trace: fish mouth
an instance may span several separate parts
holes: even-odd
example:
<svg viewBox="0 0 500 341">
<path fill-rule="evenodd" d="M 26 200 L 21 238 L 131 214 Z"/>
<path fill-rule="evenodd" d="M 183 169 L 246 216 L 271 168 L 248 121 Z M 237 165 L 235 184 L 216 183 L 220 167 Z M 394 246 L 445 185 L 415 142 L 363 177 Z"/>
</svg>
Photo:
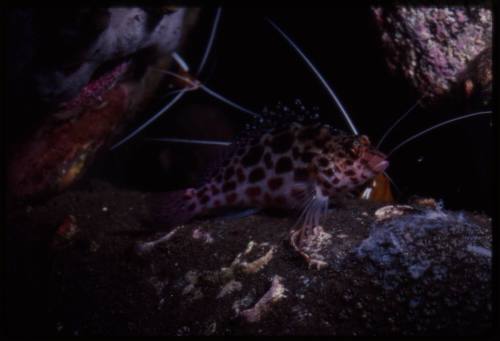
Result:
<svg viewBox="0 0 500 341">
<path fill-rule="evenodd" d="M 381 161 L 372 167 L 373 170 L 378 173 L 382 172 L 389 166 L 389 162 L 385 160 L 384 160 L 382 161 Z"/>
<path fill-rule="evenodd" d="M 383 172 L 389 165 L 389 163 L 386 159 L 386 156 L 383 154 L 378 152 L 376 153 L 370 153 L 370 155 L 368 159 L 368 165 L 374 172 L 379 173 Z"/>
</svg>

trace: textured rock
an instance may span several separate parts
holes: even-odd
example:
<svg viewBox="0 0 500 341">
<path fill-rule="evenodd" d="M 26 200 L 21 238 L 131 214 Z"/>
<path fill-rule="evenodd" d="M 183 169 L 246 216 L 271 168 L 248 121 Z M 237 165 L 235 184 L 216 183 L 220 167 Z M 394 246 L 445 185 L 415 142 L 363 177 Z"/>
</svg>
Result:
<svg viewBox="0 0 500 341">
<path fill-rule="evenodd" d="M 447 93 L 465 71 L 469 64 L 475 60 L 484 50 L 491 47 L 492 35 L 492 10 L 486 5 L 456 6 L 449 7 L 441 6 L 414 6 L 374 7 L 373 12 L 381 34 L 381 39 L 386 51 L 386 56 L 389 67 L 395 72 L 402 74 L 422 95 L 427 94 L 430 98 Z M 479 77 L 484 78 L 483 71 L 479 71 Z M 491 49 L 486 57 L 491 60 Z"/>
<path fill-rule="evenodd" d="M 31 127 L 27 118 L 27 132 L 15 137 L 20 140 L 9 147 L 8 174 L 9 193 L 20 198 L 39 198 L 65 189 L 82 176 L 97 157 L 104 152 L 128 120 L 150 104 L 163 78 L 162 74 L 152 70 L 168 68 L 171 62 L 170 53 L 179 48 L 194 25 L 199 9 L 180 8 L 172 12 L 160 9 L 155 15 L 137 7 L 124 8 L 111 7 L 88 11 L 82 8 L 74 10 L 64 9 L 35 13 L 36 20 L 25 22 L 10 21 L 9 32 L 12 46 L 9 50 L 8 60 L 13 66 L 28 61 L 16 60 L 17 49 L 27 48 L 24 41 L 19 48 L 14 41 L 24 39 L 15 34 L 19 26 L 30 32 L 40 30 L 35 36 L 39 41 L 32 47 L 36 52 L 29 80 L 25 81 L 24 87 L 18 86 L 21 93 L 34 85 L 37 100 L 51 105 L 43 111 L 41 104 L 30 109 L 31 115 L 45 117 Z M 23 111 L 12 101 L 9 117 L 16 116 Z M 8 80 L 17 88 L 15 78 L 25 79 L 23 74 L 9 75 Z M 9 18 L 30 13 L 34 10 L 8 12 Z"/>
</svg>

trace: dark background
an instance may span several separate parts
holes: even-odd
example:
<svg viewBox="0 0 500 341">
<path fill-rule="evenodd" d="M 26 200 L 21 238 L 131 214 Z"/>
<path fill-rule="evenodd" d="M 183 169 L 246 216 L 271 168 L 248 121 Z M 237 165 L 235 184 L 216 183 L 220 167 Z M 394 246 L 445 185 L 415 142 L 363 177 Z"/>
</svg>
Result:
<svg viewBox="0 0 500 341">
<path fill-rule="evenodd" d="M 308 107 L 319 106 L 322 120 L 345 131 L 349 129 L 332 99 L 303 61 L 264 18 L 270 18 L 292 37 L 322 73 L 339 97 L 360 132 L 368 135 L 375 145 L 391 124 L 419 100 L 419 95 L 401 78 L 391 73 L 386 64 L 378 33 L 368 5 L 344 6 L 339 7 L 301 8 L 224 8 L 212 52 L 200 79 L 208 86 L 236 102 L 255 111 L 267 106 L 272 107 L 279 101 L 291 104 L 298 97 Z M 153 137 L 171 137 L 230 140 L 239 134 L 250 117 L 199 91 L 187 95 L 161 118 L 128 143 L 108 154 L 96 163 L 90 174 L 104 177 L 119 185 L 146 191 L 161 191 L 193 185 L 223 147 L 216 147 L 152 142 L 145 139 Z M 413 195 L 432 197 L 443 201 L 446 208 L 482 211 L 491 214 L 493 209 L 493 131 L 490 117 L 482 116 L 461 121 L 438 129 L 410 143 L 391 156 L 388 172 L 399 188 L 393 191 L 401 201 Z M 382 151 L 388 152 L 406 138 L 442 121 L 486 108 L 479 106 L 464 106 L 462 100 L 452 101 L 419 107 L 392 132 L 382 146 Z M 197 68 L 211 28 L 215 9 L 204 11 L 183 55 L 193 70 Z M 129 130 L 143 122 L 150 113 L 146 113 L 128 126 Z M 169 99 L 163 98 L 151 107 L 152 113 Z M 163 161 L 166 155 L 168 167 Z"/>
<path fill-rule="evenodd" d="M 255 111 L 278 102 L 291 103 L 299 97 L 305 105 L 319 107 L 322 120 L 344 130 L 348 129 L 337 108 L 320 83 L 299 57 L 264 18 L 269 17 L 282 27 L 303 49 L 337 93 L 358 129 L 376 143 L 390 125 L 420 98 L 403 79 L 390 73 L 386 65 L 378 34 L 368 5 L 360 3 L 356 7 L 288 8 L 224 8 L 213 50 L 203 73 L 199 78 L 208 86 L 237 102 Z M 86 180 L 98 178 L 122 188 L 148 192 L 169 190 L 193 185 L 222 151 L 220 147 L 207 147 L 195 145 L 165 144 L 150 142 L 145 138 L 162 136 L 229 140 L 237 137 L 250 118 L 201 92 L 194 92 L 187 95 L 159 120 L 127 143 L 113 151 L 103 153 L 76 187 L 85 186 Z M 388 172 L 399 188 L 398 200 L 404 200 L 412 195 L 429 196 L 443 200 L 446 208 L 483 211 L 491 215 L 493 211 L 493 129 L 488 118 L 482 117 L 462 121 L 437 130 L 407 145 L 391 157 Z M 5 238 L 5 245 L 9 245 L 9 280 L 6 292 L 9 323 L 12 329 L 24 333 L 35 333 L 48 327 L 45 307 L 50 287 L 46 287 L 46 270 L 51 263 L 45 255 L 47 241 L 40 239 L 29 227 L 10 226 L 16 233 Z M 398 126 L 383 145 L 382 150 L 386 152 L 406 138 L 438 122 L 480 109 L 464 107 L 458 102 L 418 109 Z M 34 113 L 10 110 L 31 102 L 29 96 L 22 92 L 19 97 L 7 96 L 5 116 L 7 144 L 18 138 L 25 125 L 36 125 Z M 196 69 L 207 40 L 215 10 L 205 10 L 183 56 Z M 126 128 L 131 130 L 164 104 L 167 99 L 160 95 L 156 102 Z M 30 242 L 15 243 L 29 236 Z M 34 249 L 30 245 L 41 245 Z"/>
</svg>

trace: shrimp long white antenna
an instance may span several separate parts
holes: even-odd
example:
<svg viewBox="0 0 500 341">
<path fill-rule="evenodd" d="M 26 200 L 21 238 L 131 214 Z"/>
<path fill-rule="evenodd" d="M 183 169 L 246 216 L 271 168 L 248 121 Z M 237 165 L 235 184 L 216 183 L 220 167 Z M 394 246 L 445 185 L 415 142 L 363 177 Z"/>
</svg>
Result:
<svg viewBox="0 0 500 341">
<path fill-rule="evenodd" d="M 177 52 L 173 52 L 171 55 L 174 60 L 179 66 L 183 71 L 187 72 L 189 71 L 189 67 L 187 63 L 184 60 Z"/>
<path fill-rule="evenodd" d="M 186 92 L 190 91 L 190 89 L 185 89 L 177 94 L 176 96 L 154 115 L 124 138 L 112 146 L 109 150 L 113 150 L 120 146 L 135 136 L 140 132 L 146 127 L 157 119 L 166 111 L 171 107 L 178 101 L 179 101 Z"/>
<path fill-rule="evenodd" d="M 376 146 L 377 149 L 379 149 L 385 139 L 394 128 L 406 117 L 411 113 L 413 112 L 415 108 L 419 106 L 426 95 L 424 95 L 411 107 L 399 118 L 389 127 L 380 139 L 377 145 Z"/>
<path fill-rule="evenodd" d="M 227 146 L 231 145 L 231 142 L 226 141 L 204 140 L 191 139 L 173 138 L 147 138 L 146 140 L 150 141 L 165 142 L 181 143 L 190 144 L 197 144 L 210 145 Z"/>
<path fill-rule="evenodd" d="M 228 99 L 220 94 L 209 88 L 203 84 L 200 84 L 199 87 L 204 91 L 210 95 L 220 100 L 225 103 L 238 109 L 256 118 L 262 116 L 251 110 L 247 109 L 236 103 Z"/>
<path fill-rule="evenodd" d="M 183 97 L 185 93 L 195 89 L 183 89 L 155 114 L 128 135 L 113 145 L 109 150 L 113 150 L 125 143 L 135 136 L 145 128 L 157 119 Z M 205 49 L 205 52 L 201 62 L 198 68 L 198 74 L 202 71 L 212 47 L 214 39 L 217 29 L 221 14 L 221 8 L 219 7 L 217 11 L 212 30 L 209 40 Z M 184 71 L 190 70 L 188 65 L 176 52 L 172 52 L 172 57 Z"/>
<path fill-rule="evenodd" d="M 202 59 L 198 67 L 197 72 L 198 76 L 201 73 L 204 67 L 210 53 L 215 37 L 220 19 L 222 8 L 218 6 L 217 10 L 209 39 Z"/>
<path fill-rule="evenodd" d="M 285 39 L 301 57 L 304 62 L 306 63 L 323 85 L 330 95 L 334 100 L 337 106 L 340 110 L 344 118 L 348 124 L 352 132 L 356 135 L 358 135 L 358 131 L 352 121 L 349 115 L 340 101 L 331 87 L 310 60 L 295 43 L 278 25 L 271 20 L 272 19 L 267 18 L 267 20 Z"/>
<path fill-rule="evenodd" d="M 397 185 L 396 184 L 394 180 L 388 175 L 387 171 L 384 171 L 383 173 L 387 178 L 389 181 L 399 194 L 401 193 L 401 191 Z"/>
<path fill-rule="evenodd" d="M 394 152 L 398 150 L 403 146 L 421 136 L 431 131 L 448 124 L 461 120 L 468 118 L 484 115 L 490 114 L 493 112 L 491 111 L 480 111 L 482 112 L 478 112 L 457 117 L 440 123 L 428 128 L 423 131 L 412 136 L 406 139 L 391 150 L 387 155 L 387 157 L 390 157 Z"/>
<path fill-rule="evenodd" d="M 257 113 L 238 104 L 203 84 L 197 81 L 194 81 L 186 77 L 180 75 L 176 73 L 167 70 L 155 69 L 156 71 L 170 75 L 183 81 L 189 84 L 192 87 L 189 89 L 195 90 L 199 88 L 211 96 L 231 106 L 256 118 L 262 116 Z"/>
</svg>

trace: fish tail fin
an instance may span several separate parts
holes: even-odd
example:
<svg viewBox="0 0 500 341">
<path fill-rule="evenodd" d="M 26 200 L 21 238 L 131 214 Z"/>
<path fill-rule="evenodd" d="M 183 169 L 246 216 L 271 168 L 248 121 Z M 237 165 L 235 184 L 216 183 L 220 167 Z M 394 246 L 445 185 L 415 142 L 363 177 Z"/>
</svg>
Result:
<svg viewBox="0 0 500 341">
<path fill-rule="evenodd" d="M 182 190 L 157 193 L 152 194 L 150 201 L 150 212 L 154 223 L 163 227 L 161 228 L 177 226 L 188 222 L 198 214 L 199 209 L 196 198 L 196 190 L 192 188 Z"/>
</svg>

